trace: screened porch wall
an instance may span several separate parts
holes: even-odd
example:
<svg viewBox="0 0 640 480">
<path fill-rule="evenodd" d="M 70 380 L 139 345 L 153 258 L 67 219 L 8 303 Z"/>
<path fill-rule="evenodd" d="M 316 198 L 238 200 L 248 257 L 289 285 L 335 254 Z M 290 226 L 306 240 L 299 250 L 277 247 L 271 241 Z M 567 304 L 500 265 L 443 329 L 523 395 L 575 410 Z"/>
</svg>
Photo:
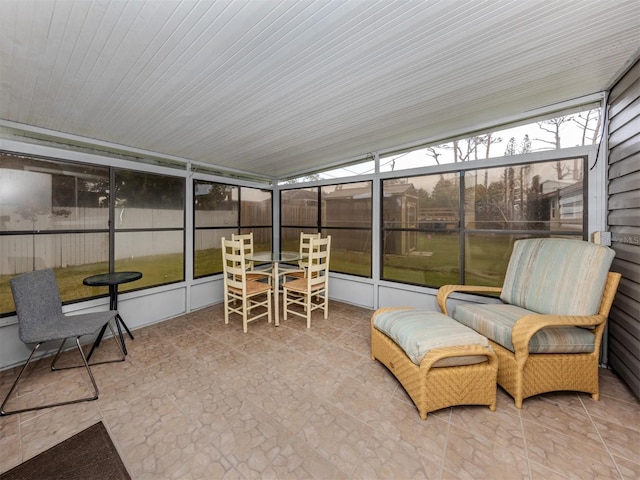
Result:
<svg viewBox="0 0 640 480">
<path fill-rule="evenodd" d="M 612 270 L 622 273 L 622 279 L 610 313 L 608 333 L 608 363 L 623 379 L 631 388 L 636 396 L 640 399 L 640 107 L 640 61 L 638 61 L 618 83 L 612 90 L 608 102 L 610 119 L 609 126 L 608 187 L 608 214 L 607 221 L 612 237 L 612 247 L 616 252 Z"/>
</svg>

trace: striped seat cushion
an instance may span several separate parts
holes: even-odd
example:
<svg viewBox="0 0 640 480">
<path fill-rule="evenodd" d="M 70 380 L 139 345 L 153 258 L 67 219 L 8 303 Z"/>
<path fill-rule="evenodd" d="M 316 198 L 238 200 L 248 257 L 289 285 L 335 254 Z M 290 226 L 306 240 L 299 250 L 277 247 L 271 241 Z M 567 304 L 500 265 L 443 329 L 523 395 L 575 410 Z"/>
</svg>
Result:
<svg viewBox="0 0 640 480">
<path fill-rule="evenodd" d="M 374 320 L 374 326 L 393 340 L 407 355 L 414 364 L 419 365 L 424 357 L 430 350 L 440 347 L 468 345 L 481 345 L 490 349 L 487 338 L 464 326 L 443 314 L 431 311 L 407 309 L 399 309 L 379 313 Z M 445 358 L 435 363 L 433 367 L 442 367 L 475 364 L 486 361 L 486 357 L 476 355 L 468 356 Z"/>
<path fill-rule="evenodd" d="M 607 278 L 615 253 L 612 249 L 580 240 L 553 238 L 535 238 L 516 241 L 508 266 L 500 298 L 503 302 L 542 314 L 563 315 L 593 315 L 598 313 L 599 308 Z"/>
<path fill-rule="evenodd" d="M 459 322 L 471 328 L 513 352 L 512 333 L 513 326 L 518 319 L 534 312 L 512 305 L 477 305 L 468 304 L 457 306 L 454 313 L 454 318 Z M 579 327 L 549 327 L 541 330 L 534 335 L 529 344 L 529 353 L 589 353 L 594 351 L 595 345 L 595 337 L 591 330 Z"/>
</svg>

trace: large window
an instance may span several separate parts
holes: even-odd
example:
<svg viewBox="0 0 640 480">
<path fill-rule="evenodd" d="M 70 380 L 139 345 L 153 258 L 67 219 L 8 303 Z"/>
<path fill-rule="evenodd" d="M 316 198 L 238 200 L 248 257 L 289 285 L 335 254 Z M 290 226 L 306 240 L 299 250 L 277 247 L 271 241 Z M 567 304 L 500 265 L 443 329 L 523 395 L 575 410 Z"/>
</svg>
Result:
<svg viewBox="0 0 640 480">
<path fill-rule="evenodd" d="M 81 283 L 85 277 L 111 270 L 134 270 L 143 272 L 142 280 L 121 286 L 123 290 L 166 284 L 184 279 L 184 208 L 185 182 L 183 178 L 15 154 L 0 152 L 0 315 L 7 315 L 15 310 L 9 287 L 9 279 L 17 274 L 50 267 L 55 273 L 62 300 L 66 303 L 107 294 L 107 287 L 87 287 Z"/>
<path fill-rule="evenodd" d="M 331 271 L 367 277 L 371 277 L 372 182 L 355 182 L 320 187 L 285 190 L 281 192 L 281 228 L 282 250 L 298 251 L 299 235 L 301 231 L 308 233 L 321 232 L 323 236 L 332 236 L 330 267 Z"/>
<path fill-rule="evenodd" d="M 460 173 L 443 174 L 387 180 L 383 181 L 382 192 L 382 249 L 383 255 L 382 278 L 407 283 L 422 285 L 440 285 L 448 283 L 458 283 L 460 259 Z"/>
<path fill-rule="evenodd" d="M 115 169 L 115 193 L 114 226 L 115 230 L 114 269 L 139 271 L 143 273 L 143 278 L 135 282 L 121 285 L 121 290 L 165 284 L 184 280 L 184 215 L 185 182 L 184 178 L 153 174 L 139 171 Z"/>
<path fill-rule="evenodd" d="M 45 268 L 54 269 L 63 301 L 67 302 L 81 299 L 97 294 L 95 289 L 81 285 L 84 277 L 109 270 L 109 169 L 105 168 L 0 152 L 0 314 L 8 314 L 15 310 L 8 280 L 17 274 Z"/>
<path fill-rule="evenodd" d="M 231 238 L 232 234 L 254 232 L 254 251 L 271 251 L 272 237 L 272 191 L 246 187 L 242 187 L 194 179 L 194 278 L 206 276 L 222 272 L 221 249 L 221 238 Z"/>
<path fill-rule="evenodd" d="M 515 239 L 536 236 L 583 237 L 585 214 L 584 172 L 585 158 L 576 158 L 471 170 L 460 172 L 410 177 L 383 181 L 382 279 L 433 287 L 462 283 L 500 286 L 502 281 Z"/>
<path fill-rule="evenodd" d="M 380 172 L 389 172 L 437 165 L 467 163 L 481 159 L 496 158 L 524 154 L 546 150 L 558 150 L 562 148 L 597 144 L 601 136 L 600 109 L 587 105 L 573 112 L 514 127 L 494 130 L 472 136 L 381 155 L 380 161 Z"/>
</svg>

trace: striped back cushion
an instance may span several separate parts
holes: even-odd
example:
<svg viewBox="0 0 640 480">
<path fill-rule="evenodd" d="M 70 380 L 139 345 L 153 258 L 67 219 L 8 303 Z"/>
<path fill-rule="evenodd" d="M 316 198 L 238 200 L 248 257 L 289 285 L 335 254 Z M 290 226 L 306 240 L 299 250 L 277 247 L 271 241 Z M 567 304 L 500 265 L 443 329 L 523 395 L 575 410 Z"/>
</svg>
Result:
<svg viewBox="0 0 640 480">
<path fill-rule="evenodd" d="M 503 302 L 543 314 L 568 315 L 592 315 L 598 313 L 604 288 L 609 270 L 615 254 L 612 249 L 580 240 L 549 238 L 519 240 L 515 242 L 513 251 L 506 273 L 502 292 L 500 297 Z"/>
</svg>

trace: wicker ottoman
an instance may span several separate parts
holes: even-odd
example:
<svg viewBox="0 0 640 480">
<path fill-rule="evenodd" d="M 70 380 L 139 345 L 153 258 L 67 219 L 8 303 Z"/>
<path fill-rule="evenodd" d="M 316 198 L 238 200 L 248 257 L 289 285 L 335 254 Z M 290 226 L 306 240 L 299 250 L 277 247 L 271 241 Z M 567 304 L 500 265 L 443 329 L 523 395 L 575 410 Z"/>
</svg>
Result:
<svg viewBox="0 0 640 480">
<path fill-rule="evenodd" d="M 495 411 L 497 385 L 496 385 L 498 361 L 486 338 L 478 334 L 473 330 L 440 313 L 409 308 L 382 308 L 373 313 L 371 320 L 371 357 L 385 365 L 403 386 L 416 406 L 422 419 L 426 419 L 428 412 L 455 405 L 488 405 L 491 411 Z"/>
</svg>

